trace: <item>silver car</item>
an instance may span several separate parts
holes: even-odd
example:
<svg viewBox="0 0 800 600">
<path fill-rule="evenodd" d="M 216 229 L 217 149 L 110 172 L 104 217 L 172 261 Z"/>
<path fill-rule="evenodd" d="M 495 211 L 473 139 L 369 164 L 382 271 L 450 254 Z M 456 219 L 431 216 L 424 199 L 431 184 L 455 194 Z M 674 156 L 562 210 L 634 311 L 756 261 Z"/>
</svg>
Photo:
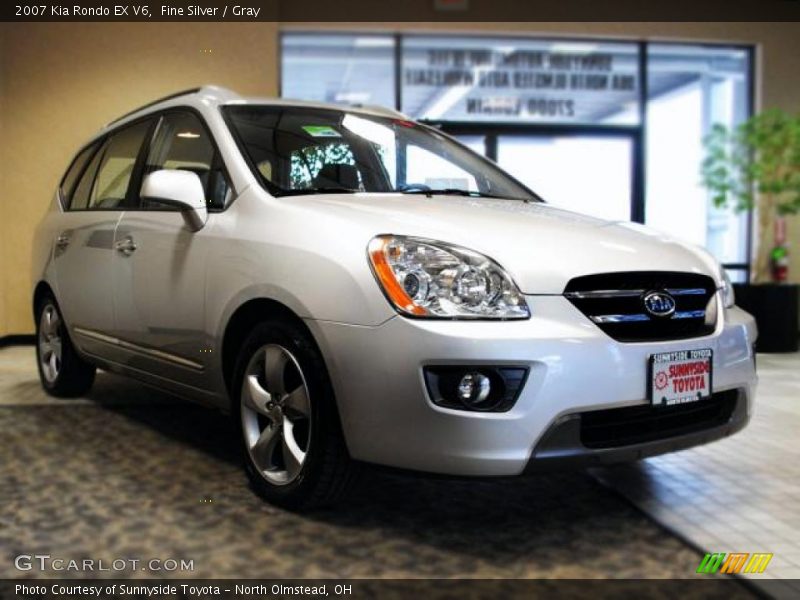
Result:
<svg viewBox="0 0 800 600">
<path fill-rule="evenodd" d="M 734 305 L 733 290 L 724 272 L 710 254 L 635 224 L 608 222 L 551 207 L 492 163 L 440 132 L 393 111 L 241 97 L 222 88 L 204 87 L 160 100 L 108 124 L 75 155 L 37 231 L 33 259 L 33 307 L 37 324 L 39 370 L 45 391 L 62 397 L 86 394 L 99 367 L 232 412 L 239 425 L 246 468 L 255 489 L 271 502 L 300 509 L 333 501 L 350 486 L 362 462 L 458 476 L 511 476 L 538 470 L 634 460 L 711 441 L 738 431 L 750 420 L 755 380 L 754 319 Z"/>
</svg>

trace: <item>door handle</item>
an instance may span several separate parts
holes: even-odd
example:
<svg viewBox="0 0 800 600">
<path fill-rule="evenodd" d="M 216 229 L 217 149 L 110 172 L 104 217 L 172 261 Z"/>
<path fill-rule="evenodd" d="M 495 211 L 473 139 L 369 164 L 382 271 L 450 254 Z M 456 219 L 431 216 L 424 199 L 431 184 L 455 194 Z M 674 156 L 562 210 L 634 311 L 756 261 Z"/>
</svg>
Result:
<svg viewBox="0 0 800 600">
<path fill-rule="evenodd" d="M 137 246 L 132 237 L 128 236 L 125 238 L 115 243 L 115 249 L 121 253 L 126 256 L 130 256 L 137 248 Z"/>
<path fill-rule="evenodd" d="M 56 239 L 55 244 L 58 249 L 62 250 L 66 248 L 70 242 L 70 236 L 65 233 L 61 233 Z"/>
</svg>

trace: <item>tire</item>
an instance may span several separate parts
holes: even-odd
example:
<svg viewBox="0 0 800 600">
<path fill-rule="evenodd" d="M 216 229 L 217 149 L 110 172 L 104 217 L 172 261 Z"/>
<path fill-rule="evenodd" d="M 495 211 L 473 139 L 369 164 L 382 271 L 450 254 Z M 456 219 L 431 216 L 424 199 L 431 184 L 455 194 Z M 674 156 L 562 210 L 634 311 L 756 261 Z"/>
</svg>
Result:
<svg viewBox="0 0 800 600">
<path fill-rule="evenodd" d="M 241 441 L 246 472 L 255 491 L 268 502 L 292 510 L 307 510 L 333 504 L 342 499 L 351 488 L 357 478 L 359 467 L 349 456 L 340 424 L 332 386 L 319 351 L 307 332 L 299 326 L 287 321 L 270 320 L 256 326 L 240 348 L 235 369 L 231 394 L 233 405 L 232 409 Z"/>
<path fill-rule="evenodd" d="M 57 303 L 49 293 L 38 302 L 36 313 L 36 343 L 37 365 L 42 386 L 48 394 L 58 397 L 76 397 L 84 395 L 92 388 L 97 367 L 85 361 L 79 356 L 72 343 L 65 323 Z"/>
</svg>

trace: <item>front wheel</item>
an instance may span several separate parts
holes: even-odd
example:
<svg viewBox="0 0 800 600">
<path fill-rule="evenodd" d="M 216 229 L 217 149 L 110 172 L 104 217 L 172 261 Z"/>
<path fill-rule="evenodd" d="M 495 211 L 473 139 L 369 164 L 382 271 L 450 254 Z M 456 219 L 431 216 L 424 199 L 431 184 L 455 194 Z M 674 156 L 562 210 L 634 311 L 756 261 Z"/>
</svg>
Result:
<svg viewBox="0 0 800 600">
<path fill-rule="evenodd" d="M 348 454 L 341 430 L 332 389 L 320 354 L 307 333 L 298 326 L 281 321 L 270 321 L 257 325 L 240 350 L 234 381 L 234 407 L 242 438 L 246 470 L 255 490 L 269 502 L 294 509 L 307 509 L 329 504 L 339 500 L 354 482 L 357 467 Z"/>
<path fill-rule="evenodd" d="M 96 370 L 95 366 L 88 363 L 80 357 L 72 344 L 65 324 L 55 299 L 47 295 L 38 305 L 36 338 L 37 362 L 41 384 L 48 394 L 59 397 L 74 397 L 84 395 L 93 386 Z"/>
</svg>

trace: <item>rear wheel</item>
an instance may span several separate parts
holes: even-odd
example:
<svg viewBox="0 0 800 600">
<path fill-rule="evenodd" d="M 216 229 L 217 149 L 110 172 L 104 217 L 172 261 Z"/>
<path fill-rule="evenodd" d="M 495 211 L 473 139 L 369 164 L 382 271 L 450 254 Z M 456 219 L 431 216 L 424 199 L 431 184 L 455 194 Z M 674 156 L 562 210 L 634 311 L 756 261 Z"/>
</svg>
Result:
<svg viewBox="0 0 800 600">
<path fill-rule="evenodd" d="M 297 325 L 275 320 L 258 324 L 243 345 L 238 357 L 233 389 L 235 411 L 241 434 L 246 470 L 255 490 L 269 502 L 294 509 L 308 509 L 337 502 L 355 481 L 357 466 L 349 457 L 341 430 L 333 392 L 322 358 L 307 333 Z"/>
<path fill-rule="evenodd" d="M 71 397 L 80 396 L 88 392 L 94 381 L 96 368 L 82 359 L 77 353 L 69 337 L 67 329 L 56 302 L 52 296 L 45 296 L 38 304 L 36 338 L 37 362 L 41 383 L 46 392 L 54 396 L 63 397 Z"/>
</svg>

